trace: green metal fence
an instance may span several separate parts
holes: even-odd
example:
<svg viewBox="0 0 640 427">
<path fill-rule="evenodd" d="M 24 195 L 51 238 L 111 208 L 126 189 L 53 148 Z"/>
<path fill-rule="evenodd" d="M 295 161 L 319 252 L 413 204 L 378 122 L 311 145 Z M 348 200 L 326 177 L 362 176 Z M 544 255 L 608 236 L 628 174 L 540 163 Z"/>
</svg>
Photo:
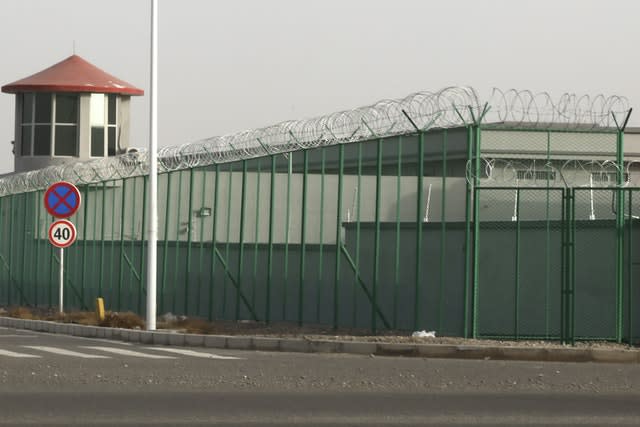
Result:
<svg viewBox="0 0 640 427">
<path fill-rule="evenodd" d="M 582 166 L 553 159 L 560 153 L 565 159 L 571 147 L 591 141 L 595 149 L 612 152 L 601 145 L 613 143 L 614 155 L 620 133 L 501 130 L 473 126 L 425 131 L 355 143 L 326 146 L 162 174 L 159 179 L 158 311 L 215 319 L 278 321 L 371 329 L 436 330 L 440 335 L 514 338 L 635 340 L 640 329 L 633 277 L 637 277 L 638 253 L 634 245 L 640 198 L 636 189 L 589 186 L 583 189 L 565 185 L 570 173 L 592 172 Z M 72 219 L 78 229 L 79 239 L 65 254 L 66 308 L 92 308 L 94 297 L 103 296 L 109 309 L 145 312 L 145 247 L 147 180 L 143 176 L 82 185 L 83 206 Z M 43 190 L 0 197 L 0 305 L 53 306 L 57 300 L 58 256 L 47 241 L 47 229 L 52 220 L 42 206 Z M 496 161 L 505 140 L 539 152 L 526 161 L 514 159 Z M 623 179 L 621 165 L 613 175 L 616 182 Z M 528 178 L 536 186 L 522 186 Z M 608 179 L 610 170 L 599 169 Z M 614 156 L 613 165 L 623 163 Z"/>
</svg>

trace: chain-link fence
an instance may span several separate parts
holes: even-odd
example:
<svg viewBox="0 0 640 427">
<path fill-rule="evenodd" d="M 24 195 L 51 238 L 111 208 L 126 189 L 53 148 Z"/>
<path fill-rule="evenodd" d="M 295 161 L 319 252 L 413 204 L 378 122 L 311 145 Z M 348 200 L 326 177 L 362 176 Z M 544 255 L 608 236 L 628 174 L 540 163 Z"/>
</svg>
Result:
<svg viewBox="0 0 640 427">
<path fill-rule="evenodd" d="M 480 200 L 477 272 L 478 279 L 475 306 L 475 322 L 477 335 L 487 337 L 500 337 L 557 339 L 560 335 L 560 298 L 563 268 L 562 263 L 563 189 L 551 188 L 477 188 L 476 195 Z"/>
<path fill-rule="evenodd" d="M 435 329 L 449 335 L 462 335 L 465 321 L 464 295 L 466 195 L 465 165 L 468 130 L 463 128 L 322 147 L 166 173 L 159 180 L 158 311 L 217 319 L 246 319 L 377 329 Z M 109 308 L 144 313 L 146 248 L 144 242 L 147 184 L 144 176 L 80 185 L 83 205 L 72 219 L 78 230 L 78 242 L 65 251 L 66 307 L 82 309 L 92 308 L 94 297 L 103 296 Z M 0 197 L 0 304 L 50 306 L 57 301 L 58 253 L 47 242 L 47 229 L 52 220 L 42 205 L 43 190 Z"/>
<path fill-rule="evenodd" d="M 166 172 L 159 180 L 158 311 L 215 319 L 279 321 L 372 329 L 435 330 L 439 335 L 515 338 L 636 340 L 640 327 L 635 303 L 639 297 L 631 279 L 640 274 L 634 242 L 640 210 L 640 194 L 628 185 L 634 178 L 618 158 L 619 132 L 498 128 L 470 126 L 424 131 L 324 146 Z M 72 219 L 78 228 L 78 243 L 65 251 L 65 282 L 67 308 L 90 309 L 96 296 L 104 297 L 109 309 L 144 313 L 146 256 L 145 247 L 147 180 L 143 175 L 80 185 L 84 204 Z M 47 229 L 52 220 L 42 206 L 43 190 L 0 197 L 0 305 L 54 306 L 57 301 L 58 256 L 47 241 Z"/>
</svg>

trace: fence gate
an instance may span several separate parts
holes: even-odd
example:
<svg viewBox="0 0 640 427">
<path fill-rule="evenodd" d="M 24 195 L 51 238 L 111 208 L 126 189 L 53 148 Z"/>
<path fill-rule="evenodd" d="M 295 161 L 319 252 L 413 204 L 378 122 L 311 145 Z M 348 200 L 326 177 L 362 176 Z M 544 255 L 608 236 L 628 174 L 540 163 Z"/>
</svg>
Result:
<svg viewBox="0 0 640 427">
<path fill-rule="evenodd" d="M 565 274 L 563 267 L 563 231 L 565 198 L 563 189 L 547 188 L 476 188 L 475 194 L 479 202 L 475 265 L 475 290 L 473 298 L 474 335 L 483 338 L 538 339 L 560 339 L 562 324 L 561 320 L 563 308 L 561 298 Z"/>
</svg>

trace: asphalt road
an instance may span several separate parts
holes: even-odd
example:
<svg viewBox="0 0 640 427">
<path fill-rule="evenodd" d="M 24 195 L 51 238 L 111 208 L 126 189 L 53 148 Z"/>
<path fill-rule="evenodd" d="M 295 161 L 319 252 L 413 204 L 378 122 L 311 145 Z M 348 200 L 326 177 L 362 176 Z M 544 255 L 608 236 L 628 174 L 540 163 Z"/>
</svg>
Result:
<svg viewBox="0 0 640 427">
<path fill-rule="evenodd" d="M 45 334 L 0 328 L 0 425 L 243 425 L 258 426 L 301 425 L 502 425 L 637 425 L 640 421 L 640 365 L 453 360 L 357 356 L 350 355 L 249 352 L 197 348 L 154 347 L 101 340 Z M 177 354 L 168 350 L 188 351 Z"/>
</svg>

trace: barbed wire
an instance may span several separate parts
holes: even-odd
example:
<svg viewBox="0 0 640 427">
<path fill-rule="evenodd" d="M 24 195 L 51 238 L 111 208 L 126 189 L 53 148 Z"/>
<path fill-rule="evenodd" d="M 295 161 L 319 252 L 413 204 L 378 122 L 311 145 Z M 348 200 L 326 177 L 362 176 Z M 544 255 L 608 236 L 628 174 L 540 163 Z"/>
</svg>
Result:
<svg viewBox="0 0 640 427">
<path fill-rule="evenodd" d="M 570 129 L 590 128 L 603 127 L 607 128 L 615 126 L 613 114 L 623 116 L 629 109 L 627 98 L 620 96 L 605 96 L 601 94 L 593 96 L 565 93 L 554 101 L 550 94 L 546 92 L 535 93 L 528 90 L 518 90 L 512 89 L 505 91 L 494 88 L 489 101 L 490 109 L 484 122 L 506 123 L 515 126 L 541 127 L 558 126 Z"/>
<path fill-rule="evenodd" d="M 272 126 L 209 138 L 187 144 L 161 148 L 158 153 L 159 172 L 166 172 L 229 162 L 304 149 L 415 133 L 417 127 L 421 130 L 466 126 L 477 121 L 484 109 L 475 90 L 470 87 L 448 87 L 435 92 L 418 92 L 401 99 L 383 100 L 371 105 L 304 120 L 283 122 Z M 560 124 L 568 128 L 610 126 L 608 115 L 628 109 L 627 100 L 622 97 L 564 95 L 555 103 L 547 93 L 534 95 L 531 91 L 501 90 L 495 89 L 487 105 L 488 113 L 482 123 L 490 121 L 545 126 L 551 123 Z M 78 184 L 87 184 L 148 174 L 148 152 L 140 149 L 123 155 L 70 164 L 10 175 L 0 179 L 0 196 L 42 189 L 59 180 L 65 180 Z"/>
<path fill-rule="evenodd" d="M 479 174 L 475 172 L 476 168 L 473 160 L 466 162 L 466 179 L 471 185 L 475 185 L 477 177 L 482 187 L 554 187 L 558 188 L 587 187 L 617 187 L 618 172 L 623 171 L 623 186 L 637 186 L 640 181 L 630 173 L 631 163 L 624 168 L 619 167 L 613 160 L 568 160 L 564 161 L 530 160 L 513 160 L 497 158 L 480 158 Z M 636 163 L 635 167 L 640 167 L 640 163 Z"/>
</svg>

